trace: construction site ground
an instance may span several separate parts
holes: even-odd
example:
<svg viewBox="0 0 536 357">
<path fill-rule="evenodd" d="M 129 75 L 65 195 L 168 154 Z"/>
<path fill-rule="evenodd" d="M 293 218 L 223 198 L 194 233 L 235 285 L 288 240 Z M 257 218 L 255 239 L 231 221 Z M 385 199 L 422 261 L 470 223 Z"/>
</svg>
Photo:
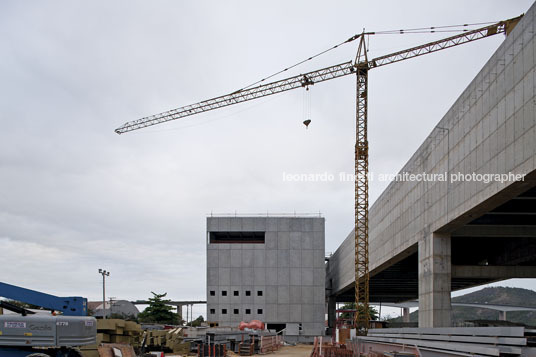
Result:
<svg viewBox="0 0 536 357">
<path fill-rule="evenodd" d="M 312 345 L 303 344 L 299 344 L 295 346 L 284 346 L 277 351 L 270 353 L 264 354 L 267 356 L 290 357 L 310 357 L 313 347 Z M 235 353 L 227 351 L 227 356 L 232 357 L 238 357 L 239 355 Z"/>
<path fill-rule="evenodd" d="M 311 354 L 313 347 L 312 345 L 300 344 L 299 344 L 295 346 L 284 346 L 279 350 L 273 353 L 273 355 L 276 355 L 282 357 L 307 357 Z"/>
</svg>

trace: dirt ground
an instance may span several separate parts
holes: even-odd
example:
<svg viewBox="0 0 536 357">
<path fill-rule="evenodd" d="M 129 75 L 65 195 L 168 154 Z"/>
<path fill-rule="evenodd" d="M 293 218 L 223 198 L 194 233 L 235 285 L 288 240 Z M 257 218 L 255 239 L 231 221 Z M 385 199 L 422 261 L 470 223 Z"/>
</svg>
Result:
<svg viewBox="0 0 536 357">
<path fill-rule="evenodd" d="M 284 357 L 309 357 L 313 349 L 313 345 L 299 344 L 295 346 L 284 346 L 279 350 L 273 353 L 266 354 L 267 357 L 271 356 Z"/>
<path fill-rule="evenodd" d="M 264 356 L 269 357 L 273 356 L 282 357 L 309 357 L 313 349 L 313 345 L 299 344 L 295 346 L 284 346 L 277 351 L 272 353 L 268 353 L 264 355 L 254 355 L 257 356 Z M 227 351 L 227 356 L 232 357 L 239 357 L 239 355 L 233 352 Z M 175 354 L 166 354 L 165 357 L 182 357 L 181 355 Z"/>
</svg>

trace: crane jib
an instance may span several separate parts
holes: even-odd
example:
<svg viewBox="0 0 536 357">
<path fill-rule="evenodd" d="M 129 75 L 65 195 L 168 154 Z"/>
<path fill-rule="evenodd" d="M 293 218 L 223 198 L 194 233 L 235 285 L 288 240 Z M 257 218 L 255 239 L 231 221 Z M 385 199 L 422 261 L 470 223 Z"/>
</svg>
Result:
<svg viewBox="0 0 536 357">
<path fill-rule="evenodd" d="M 119 134 L 170 121 L 239 103 L 297 88 L 306 87 L 313 84 L 355 73 L 357 67 L 366 67 L 370 69 L 411 58 L 434 52 L 473 41 L 500 33 L 509 32 L 520 19 L 521 16 L 460 34 L 393 53 L 375 58 L 365 63 L 352 63 L 351 61 L 303 74 L 251 88 L 242 89 L 229 94 L 196 103 L 129 122 L 116 129 L 115 132 Z"/>
<path fill-rule="evenodd" d="M 347 62 L 277 81 L 251 88 L 239 90 L 232 93 L 168 111 L 164 112 L 127 123 L 114 131 L 119 134 L 168 121 L 177 119 L 239 103 L 282 92 L 311 85 L 350 74 L 354 73 L 355 69 L 351 61 Z"/>
</svg>

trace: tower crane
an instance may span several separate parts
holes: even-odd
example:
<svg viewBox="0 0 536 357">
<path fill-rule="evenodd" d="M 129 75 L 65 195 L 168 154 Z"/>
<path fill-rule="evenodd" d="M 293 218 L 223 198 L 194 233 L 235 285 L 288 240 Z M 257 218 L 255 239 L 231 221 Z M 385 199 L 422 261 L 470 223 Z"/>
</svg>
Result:
<svg viewBox="0 0 536 357">
<path fill-rule="evenodd" d="M 502 33 L 509 34 L 523 15 L 456 35 L 371 59 L 367 59 L 366 36 L 375 34 L 372 32 L 364 32 L 347 39 L 345 43 L 360 40 L 355 60 L 338 64 L 273 82 L 239 90 L 231 93 L 125 123 L 114 131 L 121 134 L 170 121 L 275 94 L 302 87 L 306 88 L 311 85 L 352 74 L 356 75 L 356 126 L 355 165 L 355 292 L 356 312 L 354 316 L 354 323 L 359 334 L 367 334 L 370 317 L 369 312 L 369 287 L 368 216 L 369 203 L 368 198 L 368 153 L 369 147 L 367 137 L 368 74 L 369 70 L 460 45 Z"/>
</svg>

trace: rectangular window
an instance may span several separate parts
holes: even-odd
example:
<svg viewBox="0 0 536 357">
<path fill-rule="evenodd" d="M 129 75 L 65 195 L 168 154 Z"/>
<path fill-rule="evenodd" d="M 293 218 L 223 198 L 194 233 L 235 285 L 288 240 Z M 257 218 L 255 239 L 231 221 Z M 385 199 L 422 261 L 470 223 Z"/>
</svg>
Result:
<svg viewBox="0 0 536 357">
<path fill-rule="evenodd" d="M 263 314 L 263 309 L 257 309 L 257 314 Z"/>
<path fill-rule="evenodd" d="M 251 309 L 245 309 L 245 314 L 251 314 Z"/>
<path fill-rule="evenodd" d="M 210 309 L 210 314 L 215 314 L 215 309 Z"/>
<path fill-rule="evenodd" d="M 227 296 L 227 291 L 223 290 L 221 293 L 222 293 L 222 296 Z"/>
<path fill-rule="evenodd" d="M 239 296 L 239 291 L 234 291 L 234 296 Z"/>
<path fill-rule="evenodd" d="M 227 314 L 227 309 L 222 309 L 222 314 Z"/>
<path fill-rule="evenodd" d="M 246 297 L 247 296 L 251 296 L 251 291 L 247 290 L 245 292 Z"/>
<path fill-rule="evenodd" d="M 234 309 L 233 312 L 235 315 L 239 314 L 239 309 Z"/>
<path fill-rule="evenodd" d="M 259 290 L 258 292 L 257 290 L 257 296 L 263 296 L 263 291 Z"/>
<path fill-rule="evenodd" d="M 243 243 L 252 244 L 265 244 L 265 232 L 209 232 L 209 240 L 210 244 L 232 244 L 234 243 L 239 244 L 245 244 Z"/>
<path fill-rule="evenodd" d="M 210 296 L 215 296 L 215 291 L 210 291 Z"/>
</svg>

